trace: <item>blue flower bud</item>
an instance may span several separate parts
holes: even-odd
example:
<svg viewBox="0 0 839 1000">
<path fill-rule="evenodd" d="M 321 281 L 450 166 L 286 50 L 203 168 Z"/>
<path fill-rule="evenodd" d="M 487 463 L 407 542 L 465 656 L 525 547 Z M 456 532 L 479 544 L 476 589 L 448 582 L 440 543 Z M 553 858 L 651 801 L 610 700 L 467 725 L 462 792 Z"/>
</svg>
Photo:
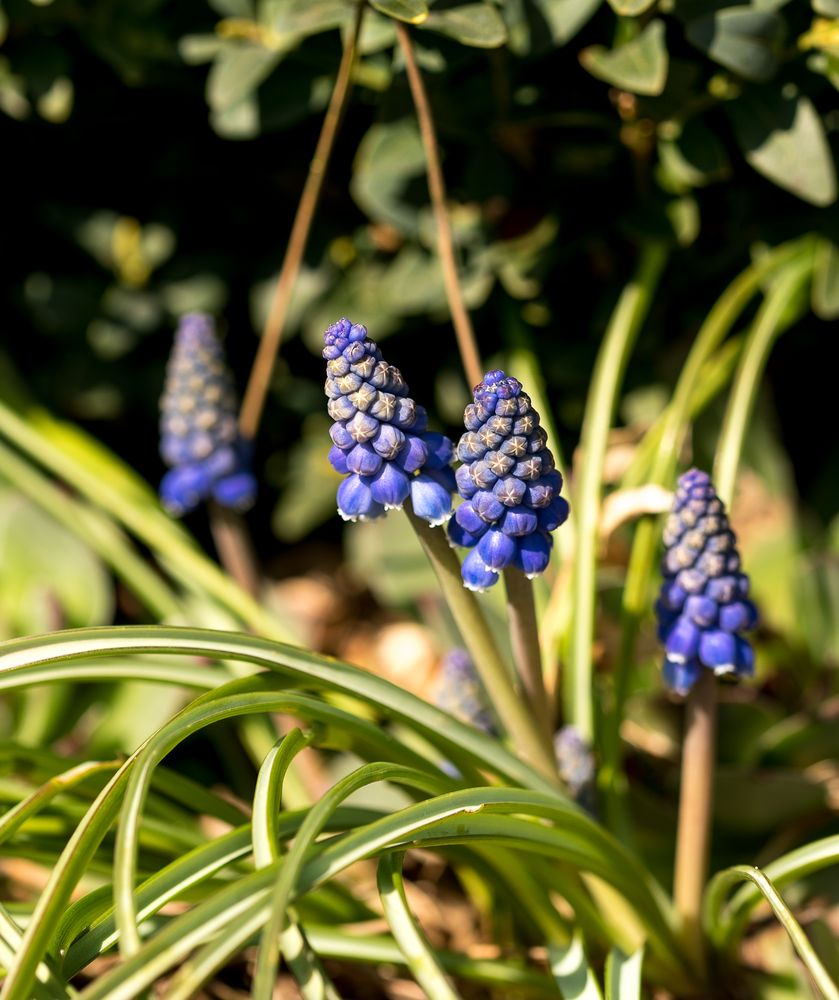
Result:
<svg viewBox="0 0 839 1000">
<path fill-rule="evenodd" d="M 571 796 L 583 806 L 590 809 L 593 804 L 596 770 L 594 756 L 591 749 L 574 725 L 565 725 L 554 736 L 554 749 L 559 775 Z"/>
<path fill-rule="evenodd" d="M 664 534 L 666 548 L 662 563 L 663 581 L 656 607 L 659 636 L 665 647 L 664 678 L 667 685 L 678 694 L 687 694 L 704 667 L 721 676 L 750 676 L 754 670 L 753 654 L 750 644 L 740 633 L 755 627 L 758 617 L 756 607 L 748 598 L 748 578 L 740 570 L 740 559 L 724 508 L 707 474 L 694 469 L 681 476 Z"/>
<path fill-rule="evenodd" d="M 456 472 L 457 489 L 465 501 L 458 509 L 456 517 L 448 526 L 451 543 L 473 549 L 462 565 L 465 586 L 479 591 L 497 582 L 499 570 L 513 565 L 532 577 L 544 571 L 549 560 L 552 541 L 550 533 L 568 518 L 568 503 L 559 495 L 563 477 L 555 470 L 553 457 L 546 447 L 547 436 L 529 399 L 518 381 L 499 370 L 488 372 L 474 391 L 474 401 L 464 409 L 465 430 L 455 451 L 463 463 Z"/>
<path fill-rule="evenodd" d="M 323 356 L 327 361 L 325 391 L 328 398 L 327 410 L 335 422 L 329 432 L 333 443 L 329 460 L 336 470 L 349 476 L 338 489 L 338 513 L 346 520 L 368 519 L 382 516 L 388 509 L 399 509 L 410 496 L 416 514 L 434 526 L 445 523 L 451 515 L 451 495 L 456 485 L 450 465 L 453 455 L 453 444 L 441 434 L 427 431 L 427 412 L 412 400 L 400 372 L 384 360 L 378 347 L 367 335 L 366 328 L 342 318 L 325 332 Z"/>
<path fill-rule="evenodd" d="M 183 516 L 211 497 L 225 507 L 243 511 L 253 505 L 257 490 L 256 481 L 249 470 L 251 447 L 239 437 L 237 423 L 237 400 L 232 376 L 226 364 L 223 350 L 210 317 L 202 314 L 187 314 L 180 319 L 168 365 L 165 389 L 161 399 L 160 448 L 164 462 L 172 468 L 161 481 L 160 496 L 164 507 L 175 516 Z"/>
</svg>

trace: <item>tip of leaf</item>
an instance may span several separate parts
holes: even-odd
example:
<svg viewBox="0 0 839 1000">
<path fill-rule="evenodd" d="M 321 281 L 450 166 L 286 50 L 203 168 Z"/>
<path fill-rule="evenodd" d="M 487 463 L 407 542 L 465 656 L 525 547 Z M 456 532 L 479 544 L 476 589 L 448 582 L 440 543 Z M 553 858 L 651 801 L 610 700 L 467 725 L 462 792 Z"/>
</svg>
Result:
<svg viewBox="0 0 839 1000">
<path fill-rule="evenodd" d="M 430 12 L 427 10 L 409 19 L 408 23 L 415 25 L 419 25 L 424 23 L 428 18 Z"/>
</svg>

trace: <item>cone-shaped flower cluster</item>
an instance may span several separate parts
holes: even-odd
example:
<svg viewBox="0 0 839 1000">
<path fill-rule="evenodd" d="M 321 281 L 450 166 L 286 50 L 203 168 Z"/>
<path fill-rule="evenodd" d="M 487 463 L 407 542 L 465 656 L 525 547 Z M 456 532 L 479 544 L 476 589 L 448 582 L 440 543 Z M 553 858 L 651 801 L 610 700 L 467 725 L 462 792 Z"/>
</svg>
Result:
<svg viewBox="0 0 839 1000">
<path fill-rule="evenodd" d="M 427 413 L 408 396 L 408 388 L 398 369 L 385 362 L 377 345 L 367 337 L 367 329 L 344 318 L 325 331 L 323 356 L 327 362 L 326 392 L 330 417 L 335 421 L 329 432 L 333 442 L 328 458 L 335 469 L 347 477 L 338 489 L 338 513 L 346 520 L 366 520 L 381 516 L 387 509 L 400 509 L 409 496 L 415 513 L 432 525 L 444 524 L 450 516 L 455 483 L 452 468 L 453 446 L 447 437 L 426 430 Z"/>
<path fill-rule="evenodd" d="M 552 541 L 550 533 L 567 519 L 569 507 L 560 494 L 563 479 L 555 467 L 553 457 L 546 447 L 546 434 L 520 382 L 497 369 L 486 374 L 474 391 L 474 401 L 465 408 L 464 420 L 467 430 L 458 443 L 457 455 L 463 463 L 456 472 L 458 490 L 465 501 L 457 510 L 448 530 L 452 543 L 473 549 L 463 562 L 462 575 L 466 587 L 481 592 L 497 582 L 499 572 L 508 566 L 515 566 L 531 578 L 544 571 L 548 563 Z"/>
<path fill-rule="evenodd" d="M 168 364 L 165 388 L 161 401 L 160 448 L 163 461 L 171 467 L 160 484 L 160 500 L 171 514 L 180 517 L 211 497 L 225 507 L 244 510 L 251 506 L 256 496 L 256 481 L 248 468 L 249 450 L 238 435 L 236 414 L 237 400 L 231 373 L 226 365 L 223 348 L 216 335 L 212 318 L 202 314 L 186 314 L 180 321 Z"/>
<path fill-rule="evenodd" d="M 596 771 L 594 755 L 577 728 L 572 725 L 565 725 L 554 734 L 554 748 L 560 778 L 573 798 L 587 809 L 592 808 L 594 797 L 594 786 Z"/>
<path fill-rule="evenodd" d="M 438 707 L 457 718 L 490 735 L 498 735 L 498 729 L 489 706 L 489 701 L 486 692 L 469 654 L 463 649 L 456 648 L 449 651 L 443 658 L 435 700 Z"/>
<path fill-rule="evenodd" d="M 662 566 L 664 578 L 656 608 L 659 625 L 659 636 L 665 647 L 664 675 L 667 685 L 677 693 L 687 694 L 704 667 L 718 675 L 750 676 L 753 672 L 753 651 L 748 641 L 740 633 L 755 627 L 758 616 L 755 606 L 748 598 L 749 578 L 740 571 L 740 559 L 724 507 L 706 473 L 693 469 L 680 478 L 672 511 L 667 522 L 664 535 L 666 549 Z"/>
</svg>

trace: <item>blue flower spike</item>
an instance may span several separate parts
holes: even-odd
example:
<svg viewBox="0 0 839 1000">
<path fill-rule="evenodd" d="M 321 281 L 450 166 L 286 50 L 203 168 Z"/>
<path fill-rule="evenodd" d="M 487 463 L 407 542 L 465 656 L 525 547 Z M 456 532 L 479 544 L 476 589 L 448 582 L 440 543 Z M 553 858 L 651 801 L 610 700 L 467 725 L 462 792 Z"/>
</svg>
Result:
<svg viewBox="0 0 839 1000">
<path fill-rule="evenodd" d="M 748 599 L 749 581 L 740 568 L 740 559 L 724 507 L 707 473 L 693 468 L 680 477 L 673 506 L 664 531 L 665 552 L 662 565 L 663 580 L 656 606 L 659 638 L 665 646 L 664 679 L 669 688 L 682 696 L 688 693 L 705 668 L 718 675 L 736 679 L 754 673 L 754 655 L 750 643 L 741 633 L 754 628 L 759 618 L 755 605 Z"/>
<path fill-rule="evenodd" d="M 568 503 L 560 494 L 562 478 L 546 445 L 547 436 L 520 382 L 499 370 L 492 370 L 474 390 L 474 401 L 465 408 L 464 421 L 466 429 L 457 447 L 457 456 L 462 462 L 456 473 L 458 491 L 464 500 L 448 527 L 451 543 L 471 549 L 462 566 L 463 584 L 470 590 L 483 591 L 497 583 L 500 571 L 512 565 L 531 579 L 546 570 L 552 545 L 551 533 L 568 518 Z"/>
<path fill-rule="evenodd" d="M 210 498 L 225 507 L 240 511 L 247 510 L 255 501 L 257 484 L 249 469 L 250 448 L 239 436 L 237 425 L 237 399 L 232 376 L 226 364 L 223 348 L 217 337 L 212 317 L 193 312 L 181 318 L 168 364 L 165 388 L 161 399 L 160 448 L 162 458 L 170 468 L 160 484 L 160 500 L 172 516 L 182 517 Z"/>
<path fill-rule="evenodd" d="M 448 651 L 442 660 L 435 700 L 437 706 L 457 718 L 490 735 L 499 736 L 499 731 L 489 705 L 488 697 L 472 660 L 465 649 L 455 648 Z"/>
<path fill-rule="evenodd" d="M 331 465 L 346 477 L 337 491 L 338 512 L 345 521 L 370 520 L 384 515 L 389 509 L 400 509 L 409 497 L 415 514 L 434 527 L 445 523 L 452 514 L 452 494 L 456 487 L 451 464 L 454 446 L 444 435 L 427 431 L 427 413 L 408 396 L 409 390 L 399 370 L 386 362 L 376 344 L 368 338 L 366 328 L 342 318 L 325 332 L 323 353 L 327 371 L 325 386 L 328 413 L 334 422 L 330 430 L 333 446 L 328 454 Z"/>
</svg>

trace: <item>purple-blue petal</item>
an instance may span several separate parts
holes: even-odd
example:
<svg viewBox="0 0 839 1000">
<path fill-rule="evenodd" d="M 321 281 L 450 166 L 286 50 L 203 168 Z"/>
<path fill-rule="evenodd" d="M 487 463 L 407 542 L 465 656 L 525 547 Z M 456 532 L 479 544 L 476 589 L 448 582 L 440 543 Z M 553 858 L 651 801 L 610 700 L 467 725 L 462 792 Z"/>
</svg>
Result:
<svg viewBox="0 0 839 1000">
<path fill-rule="evenodd" d="M 452 511 L 452 493 L 429 475 L 421 473 L 411 479 L 410 488 L 412 505 L 416 515 L 426 521 L 432 526 L 436 526 L 446 523 L 450 518 Z"/>
<path fill-rule="evenodd" d="M 718 673 L 731 673 L 736 671 L 737 645 L 734 636 L 719 629 L 702 632 L 699 647 L 699 658 L 704 665 Z"/>
<path fill-rule="evenodd" d="M 512 563 L 516 555 L 517 546 L 515 541 L 503 532 L 495 528 L 491 528 L 483 535 L 476 550 L 486 566 L 490 569 L 497 572 Z"/>
<path fill-rule="evenodd" d="M 552 543 L 552 537 L 541 531 L 536 531 L 529 535 L 517 539 L 515 565 L 524 572 L 527 577 L 531 579 L 540 574 L 546 569 L 549 562 Z"/>
<path fill-rule="evenodd" d="M 407 474 L 400 469 L 394 463 L 384 463 L 377 474 L 371 478 L 370 487 L 373 499 L 388 509 L 400 509 L 410 492 L 410 480 Z"/>
<path fill-rule="evenodd" d="M 166 473 L 160 484 L 159 493 L 162 504 L 171 515 L 180 517 L 193 510 L 210 495 L 211 481 L 206 471 L 200 464 L 179 466 Z"/>
<path fill-rule="evenodd" d="M 676 661 L 666 658 L 663 665 L 663 674 L 665 683 L 669 689 L 682 696 L 687 695 L 699 677 L 702 666 L 695 658 L 686 662 Z"/>
<path fill-rule="evenodd" d="M 384 512 L 384 507 L 374 500 L 369 481 L 357 475 L 352 474 L 340 484 L 337 493 L 338 509 L 339 513 L 344 520 L 371 519 L 377 517 Z"/>
<path fill-rule="evenodd" d="M 218 503 L 227 508 L 242 512 L 247 511 L 254 504 L 257 494 L 257 483 L 255 477 L 249 472 L 242 471 L 217 479 L 212 486 L 212 496 Z"/>
<path fill-rule="evenodd" d="M 482 592 L 495 584 L 500 577 L 485 565 L 476 548 L 466 556 L 461 568 L 462 578 L 467 589 L 478 592 Z"/>
<path fill-rule="evenodd" d="M 425 432 L 422 436 L 427 449 L 426 467 L 432 469 L 442 469 L 450 465 L 454 458 L 453 444 L 449 438 L 442 434 L 435 432 Z"/>
</svg>

